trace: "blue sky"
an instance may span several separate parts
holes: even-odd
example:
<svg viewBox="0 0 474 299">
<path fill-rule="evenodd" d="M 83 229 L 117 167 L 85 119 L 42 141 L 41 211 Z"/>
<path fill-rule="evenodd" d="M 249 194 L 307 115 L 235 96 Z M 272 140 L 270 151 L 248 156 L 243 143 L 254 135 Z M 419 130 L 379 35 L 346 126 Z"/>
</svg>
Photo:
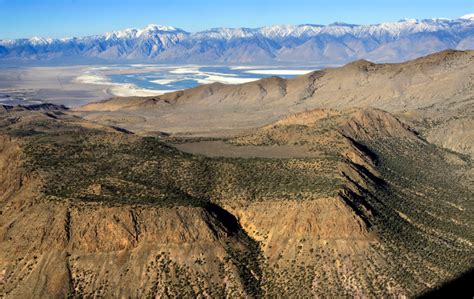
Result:
<svg viewBox="0 0 474 299">
<path fill-rule="evenodd" d="M 191 32 L 216 27 L 256 27 L 277 24 L 326 24 L 336 21 L 360 24 L 378 23 L 385 21 L 396 21 L 402 18 L 428 18 L 437 17 L 456 18 L 468 13 L 474 13 L 474 0 L 376 0 L 254 0 L 127 0 L 0 0 L 0 38 L 13 38 L 37 36 L 65 37 L 70 36 L 80 36 L 133 27 L 142 27 L 150 23 L 175 26 Z"/>
</svg>

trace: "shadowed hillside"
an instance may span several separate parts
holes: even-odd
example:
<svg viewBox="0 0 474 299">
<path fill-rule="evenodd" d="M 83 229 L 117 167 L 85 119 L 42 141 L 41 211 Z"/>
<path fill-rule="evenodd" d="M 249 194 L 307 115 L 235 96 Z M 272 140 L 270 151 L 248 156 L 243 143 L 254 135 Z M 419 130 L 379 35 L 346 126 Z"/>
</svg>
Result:
<svg viewBox="0 0 474 299">
<path fill-rule="evenodd" d="M 451 280 L 469 269 L 473 258 L 472 183 L 465 174 L 472 168 L 471 158 L 444 150 L 423 140 L 408 126 L 390 113 L 375 108 L 320 109 L 290 116 L 233 138 L 211 139 L 168 137 L 142 137 L 123 130 L 89 122 L 54 107 L 38 107 L 34 109 L 4 107 L 0 113 L 0 198 L 1 212 L 0 229 L 1 293 L 8 297 L 63 297 L 102 296 L 107 297 L 180 296 L 227 297 L 394 296 L 415 296 Z M 213 155 L 213 143 L 226 145 L 225 150 Z M 305 152 L 297 157 L 291 157 L 296 152 Z M 261 154 L 252 158 L 252 150 Z"/>
</svg>

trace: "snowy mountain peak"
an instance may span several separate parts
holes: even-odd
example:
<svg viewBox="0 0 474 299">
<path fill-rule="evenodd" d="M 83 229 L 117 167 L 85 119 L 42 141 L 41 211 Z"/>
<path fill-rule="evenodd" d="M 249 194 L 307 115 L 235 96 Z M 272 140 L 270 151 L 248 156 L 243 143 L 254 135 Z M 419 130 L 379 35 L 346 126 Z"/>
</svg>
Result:
<svg viewBox="0 0 474 299">
<path fill-rule="evenodd" d="M 163 26 L 155 24 L 149 24 L 147 25 L 141 30 L 146 31 L 152 31 L 159 30 L 160 27 L 166 27 L 164 26 Z"/>
<path fill-rule="evenodd" d="M 304 24 L 306 25 L 277 25 L 262 27 L 258 29 L 259 33 L 268 38 L 282 38 L 291 36 L 296 37 L 308 36 L 318 34 L 324 26 L 320 25 Z"/>
<path fill-rule="evenodd" d="M 467 14 L 463 16 L 460 17 L 460 19 L 474 21 L 474 13 L 470 13 L 472 14 Z"/>
<path fill-rule="evenodd" d="M 179 29 L 175 28 L 177 27 L 161 25 L 153 24 L 149 24 L 142 29 L 142 32 L 146 32 L 161 31 L 167 32 L 178 31 Z"/>
<path fill-rule="evenodd" d="M 428 54 L 435 50 L 450 49 L 474 49 L 474 14 L 469 14 L 457 19 L 404 19 L 397 22 L 387 22 L 369 25 L 355 25 L 338 22 L 327 25 L 276 25 L 257 28 L 216 28 L 191 34 L 176 27 L 152 24 L 140 29 L 133 28 L 97 35 L 74 38 L 54 39 L 37 37 L 12 40 L 0 40 L 0 61 L 31 61 L 55 59 L 67 61 L 79 58 L 86 60 L 90 58 L 117 61 L 135 60 L 185 62 L 219 62 L 228 63 L 272 61 L 291 62 L 335 62 L 339 63 L 359 58 L 368 58 L 373 60 L 398 61 L 415 57 L 421 53 Z"/>
<path fill-rule="evenodd" d="M 38 37 L 34 36 L 28 40 L 32 45 L 41 45 L 48 44 L 53 42 L 53 39 L 51 38 L 46 38 Z"/>
<path fill-rule="evenodd" d="M 259 30 L 260 34 L 261 33 L 265 36 L 272 36 L 277 37 L 275 36 L 281 37 L 290 35 L 294 33 L 297 28 L 297 26 L 291 25 L 273 25 L 271 26 L 261 27 Z"/>
<path fill-rule="evenodd" d="M 171 33 L 184 33 L 184 31 L 180 29 L 171 26 L 167 26 L 154 24 L 150 24 L 141 29 L 132 28 L 119 31 L 109 32 L 104 35 L 106 40 L 121 39 L 133 39 L 142 36 Z"/>
<path fill-rule="evenodd" d="M 121 31 L 117 31 L 106 33 L 105 36 L 106 40 L 115 39 L 117 38 L 122 39 L 128 39 L 136 37 L 138 30 L 133 28 L 129 29 L 126 29 Z"/>
</svg>

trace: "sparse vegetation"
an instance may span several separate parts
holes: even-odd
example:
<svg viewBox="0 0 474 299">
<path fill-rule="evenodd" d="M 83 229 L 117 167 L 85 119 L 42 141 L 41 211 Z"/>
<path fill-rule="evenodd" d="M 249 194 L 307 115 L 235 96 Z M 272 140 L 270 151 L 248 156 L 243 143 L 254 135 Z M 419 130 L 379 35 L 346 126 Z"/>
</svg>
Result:
<svg viewBox="0 0 474 299">
<path fill-rule="evenodd" d="M 30 177 L 38 176 L 41 182 L 39 195 L 46 215 L 36 214 L 39 229 L 31 231 L 50 237 L 49 233 L 58 231 L 51 244 L 64 251 L 71 297 L 114 296 L 117 282 L 139 282 L 140 296 L 187 297 L 344 297 L 353 296 L 386 297 L 397 295 L 419 296 L 428 286 L 436 286 L 464 271 L 471 265 L 474 239 L 472 225 L 473 204 L 469 178 L 462 177 L 473 164 L 468 157 L 460 157 L 461 164 L 450 164 L 446 156 L 455 154 L 424 142 L 406 130 L 396 136 L 392 127 L 364 127 L 352 113 L 339 113 L 334 117 L 329 117 L 320 124 L 271 126 L 255 134 L 225 141 L 241 146 L 305 145 L 320 155 L 306 158 L 214 158 L 183 153 L 156 137 L 144 137 L 96 129 L 87 129 L 69 120 L 50 120 L 6 126 L 2 133 L 17 139 L 21 154 L 21 167 Z M 46 244 L 23 242 L 26 249 L 15 255 L 5 275 L 8 294 L 44 265 Z M 91 219 L 92 225 L 76 229 L 79 215 L 106 216 L 95 211 L 118 213 L 105 220 Z M 370 111 L 364 115 L 380 121 L 384 125 L 400 126 L 392 119 L 383 119 L 383 113 Z M 112 234 L 111 246 L 98 243 L 107 234 Z M 34 204 L 30 203 L 18 209 L 27 216 Z M 23 233 L 27 241 L 39 239 L 29 231 Z M 100 255 L 105 264 L 95 266 L 94 255 Z M 295 216 L 283 220 L 277 210 Z M 154 238 L 160 234 L 167 235 L 158 241 Z M 82 243 L 86 235 L 91 245 Z M 56 211 L 64 212 L 58 218 Z M 349 122 L 356 125 L 343 127 Z"/>
</svg>

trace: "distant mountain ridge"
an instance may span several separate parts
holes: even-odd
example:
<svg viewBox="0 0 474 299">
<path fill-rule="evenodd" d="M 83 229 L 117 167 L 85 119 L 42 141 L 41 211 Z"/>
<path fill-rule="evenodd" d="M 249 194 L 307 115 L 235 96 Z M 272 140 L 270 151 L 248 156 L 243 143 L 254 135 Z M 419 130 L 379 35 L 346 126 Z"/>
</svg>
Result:
<svg viewBox="0 0 474 299">
<path fill-rule="evenodd" d="M 64 62 L 80 60 L 97 60 L 107 62 L 145 61 L 179 63 L 297 63 L 305 62 L 320 63 L 343 63 L 362 58 L 378 62 L 396 62 L 415 58 L 446 49 L 456 49 L 461 50 L 474 49 L 474 14 L 469 14 L 457 19 L 404 19 L 397 22 L 371 25 L 356 25 L 337 22 L 329 25 L 279 25 L 256 28 L 215 28 L 195 33 L 191 33 L 175 27 L 151 24 L 141 29 L 128 29 L 93 36 L 56 39 L 36 37 L 28 39 L 0 40 L 0 62 L 32 62 L 39 61 Z"/>
</svg>

